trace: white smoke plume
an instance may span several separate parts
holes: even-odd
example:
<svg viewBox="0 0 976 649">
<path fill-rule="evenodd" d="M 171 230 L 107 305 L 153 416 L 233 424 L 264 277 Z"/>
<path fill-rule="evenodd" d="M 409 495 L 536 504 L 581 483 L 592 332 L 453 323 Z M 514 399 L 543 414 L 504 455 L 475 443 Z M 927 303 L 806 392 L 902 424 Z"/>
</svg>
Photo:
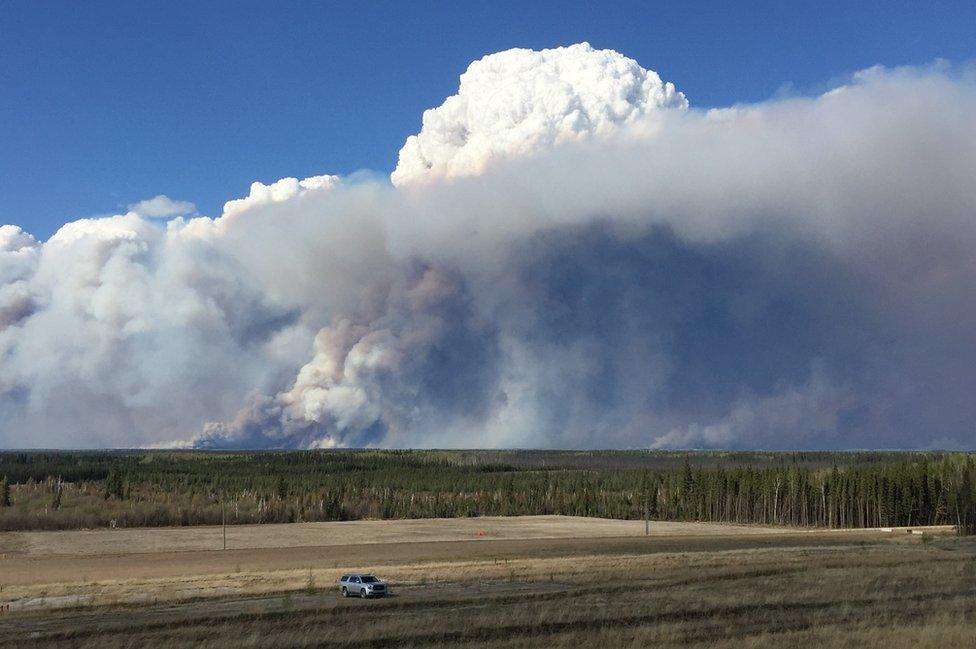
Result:
<svg viewBox="0 0 976 649">
<path fill-rule="evenodd" d="M 165 223 L 138 212 L 70 223 L 43 244 L 13 225 L 0 227 L 0 447 L 194 445 L 204 447 L 456 446 L 812 448 L 974 446 L 976 409 L 976 200 L 976 86 L 970 73 L 942 64 L 928 68 L 870 69 L 828 93 L 709 111 L 694 110 L 675 89 L 622 55 L 582 45 L 539 52 L 513 49 L 475 62 L 463 76 L 459 93 L 425 115 L 422 130 L 405 144 L 392 182 L 345 182 L 334 176 L 254 184 L 247 198 L 229 201 L 220 217 L 175 218 Z"/>
</svg>

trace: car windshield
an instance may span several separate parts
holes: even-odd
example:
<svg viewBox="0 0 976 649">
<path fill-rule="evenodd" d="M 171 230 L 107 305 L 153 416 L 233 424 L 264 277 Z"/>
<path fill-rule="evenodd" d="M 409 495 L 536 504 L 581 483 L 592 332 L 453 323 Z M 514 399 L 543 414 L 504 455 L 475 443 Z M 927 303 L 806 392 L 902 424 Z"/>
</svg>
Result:
<svg viewBox="0 0 976 649">
<path fill-rule="evenodd" d="M 373 575 L 362 576 L 361 581 L 364 583 L 373 583 L 377 581 L 378 581 Z"/>
</svg>

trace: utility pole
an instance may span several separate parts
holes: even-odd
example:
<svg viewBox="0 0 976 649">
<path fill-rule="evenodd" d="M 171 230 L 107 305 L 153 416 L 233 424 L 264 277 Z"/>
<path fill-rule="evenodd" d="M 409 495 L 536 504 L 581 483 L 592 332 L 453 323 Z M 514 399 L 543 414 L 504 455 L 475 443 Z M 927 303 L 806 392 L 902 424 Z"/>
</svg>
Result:
<svg viewBox="0 0 976 649">
<path fill-rule="evenodd" d="M 645 502 L 644 512 L 645 526 L 645 536 L 649 535 L 649 505 L 646 499 Z"/>
<path fill-rule="evenodd" d="M 226 525 L 226 513 L 225 502 L 223 498 L 221 502 L 222 506 L 222 520 L 223 542 L 223 550 L 227 550 Z"/>
</svg>

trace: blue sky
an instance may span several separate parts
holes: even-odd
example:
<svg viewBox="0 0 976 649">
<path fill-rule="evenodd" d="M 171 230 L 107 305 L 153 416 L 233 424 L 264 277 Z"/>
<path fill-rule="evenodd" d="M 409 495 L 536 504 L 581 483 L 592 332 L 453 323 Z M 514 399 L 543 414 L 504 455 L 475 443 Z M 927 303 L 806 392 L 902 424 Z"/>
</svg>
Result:
<svg viewBox="0 0 976 649">
<path fill-rule="evenodd" d="M 86 2 L 0 2 L 0 223 L 15 223 L 45 239 L 67 220 L 110 212 L 159 193 L 196 203 L 202 213 L 215 214 L 226 199 L 245 195 L 250 181 L 370 169 L 391 171 L 403 138 L 419 129 L 421 113 L 455 91 L 458 76 L 472 59 L 510 47 L 542 48 L 588 40 L 595 46 L 617 49 L 670 80 L 698 107 L 759 100 L 791 88 L 801 92 L 819 89 L 831 79 L 870 65 L 924 64 L 940 57 L 959 62 L 976 57 L 976 4 L 971 2 L 671 3 L 522 2 L 464 3 L 297 3 Z"/>
</svg>

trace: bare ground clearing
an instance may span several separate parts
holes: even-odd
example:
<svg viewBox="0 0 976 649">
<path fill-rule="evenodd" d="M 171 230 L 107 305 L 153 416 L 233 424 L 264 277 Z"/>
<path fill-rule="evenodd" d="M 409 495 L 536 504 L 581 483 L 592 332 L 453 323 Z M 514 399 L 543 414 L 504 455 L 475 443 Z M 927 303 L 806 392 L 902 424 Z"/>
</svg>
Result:
<svg viewBox="0 0 976 649">
<path fill-rule="evenodd" d="M 611 537 L 600 539 L 533 539 L 521 540 L 413 542 L 240 550 L 107 555 L 90 555 L 12 556 L 0 562 L 0 574 L 6 593 L 12 593 L 15 586 L 29 586 L 39 592 L 57 592 L 41 587 L 48 584 L 87 583 L 133 579 L 157 579 L 230 574 L 331 568 L 333 572 L 348 569 L 457 561 L 498 560 L 615 554 L 640 554 L 729 550 L 755 548 L 848 545 L 859 542 L 877 542 L 877 534 L 822 533 L 815 535 L 769 535 L 661 537 Z"/>
<path fill-rule="evenodd" d="M 282 548 L 414 542 L 510 539 L 538 539 L 624 537 L 644 536 L 644 521 L 634 521 L 562 516 L 522 516 L 436 519 L 378 520 L 227 526 L 227 548 L 232 549 Z M 224 530 L 220 526 L 82 530 L 39 532 L 0 532 L 0 554 L 57 555 L 93 555 L 214 550 L 222 548 Z M 810 531 L 794 528 L 704 523 L 666 522 L 652 522 L 650 533 L 656 537 L 804 533 Z"/>
<path fill-rule="evenodd" d="M 652 522 L 649 536 L 644 535 L 644 522 L 556 516 L 368 521 L 227 527 L 227 550 L 222 550 L 222 528 L 161 528 L 11 533 L 0 534 L 0 587 L 22 586 L 129 579 L 152 579 L 231 573 L 389 565 L 470 559 L 561 556 L 569 554 L 648 553 L 713 550 L 796 545 L 849 543 L 904 536 L 904 530 L 818 530 L 704 523 Z M 930 528 L 930 533 L 946 533 L 951 528 Z"/>
</svg>

